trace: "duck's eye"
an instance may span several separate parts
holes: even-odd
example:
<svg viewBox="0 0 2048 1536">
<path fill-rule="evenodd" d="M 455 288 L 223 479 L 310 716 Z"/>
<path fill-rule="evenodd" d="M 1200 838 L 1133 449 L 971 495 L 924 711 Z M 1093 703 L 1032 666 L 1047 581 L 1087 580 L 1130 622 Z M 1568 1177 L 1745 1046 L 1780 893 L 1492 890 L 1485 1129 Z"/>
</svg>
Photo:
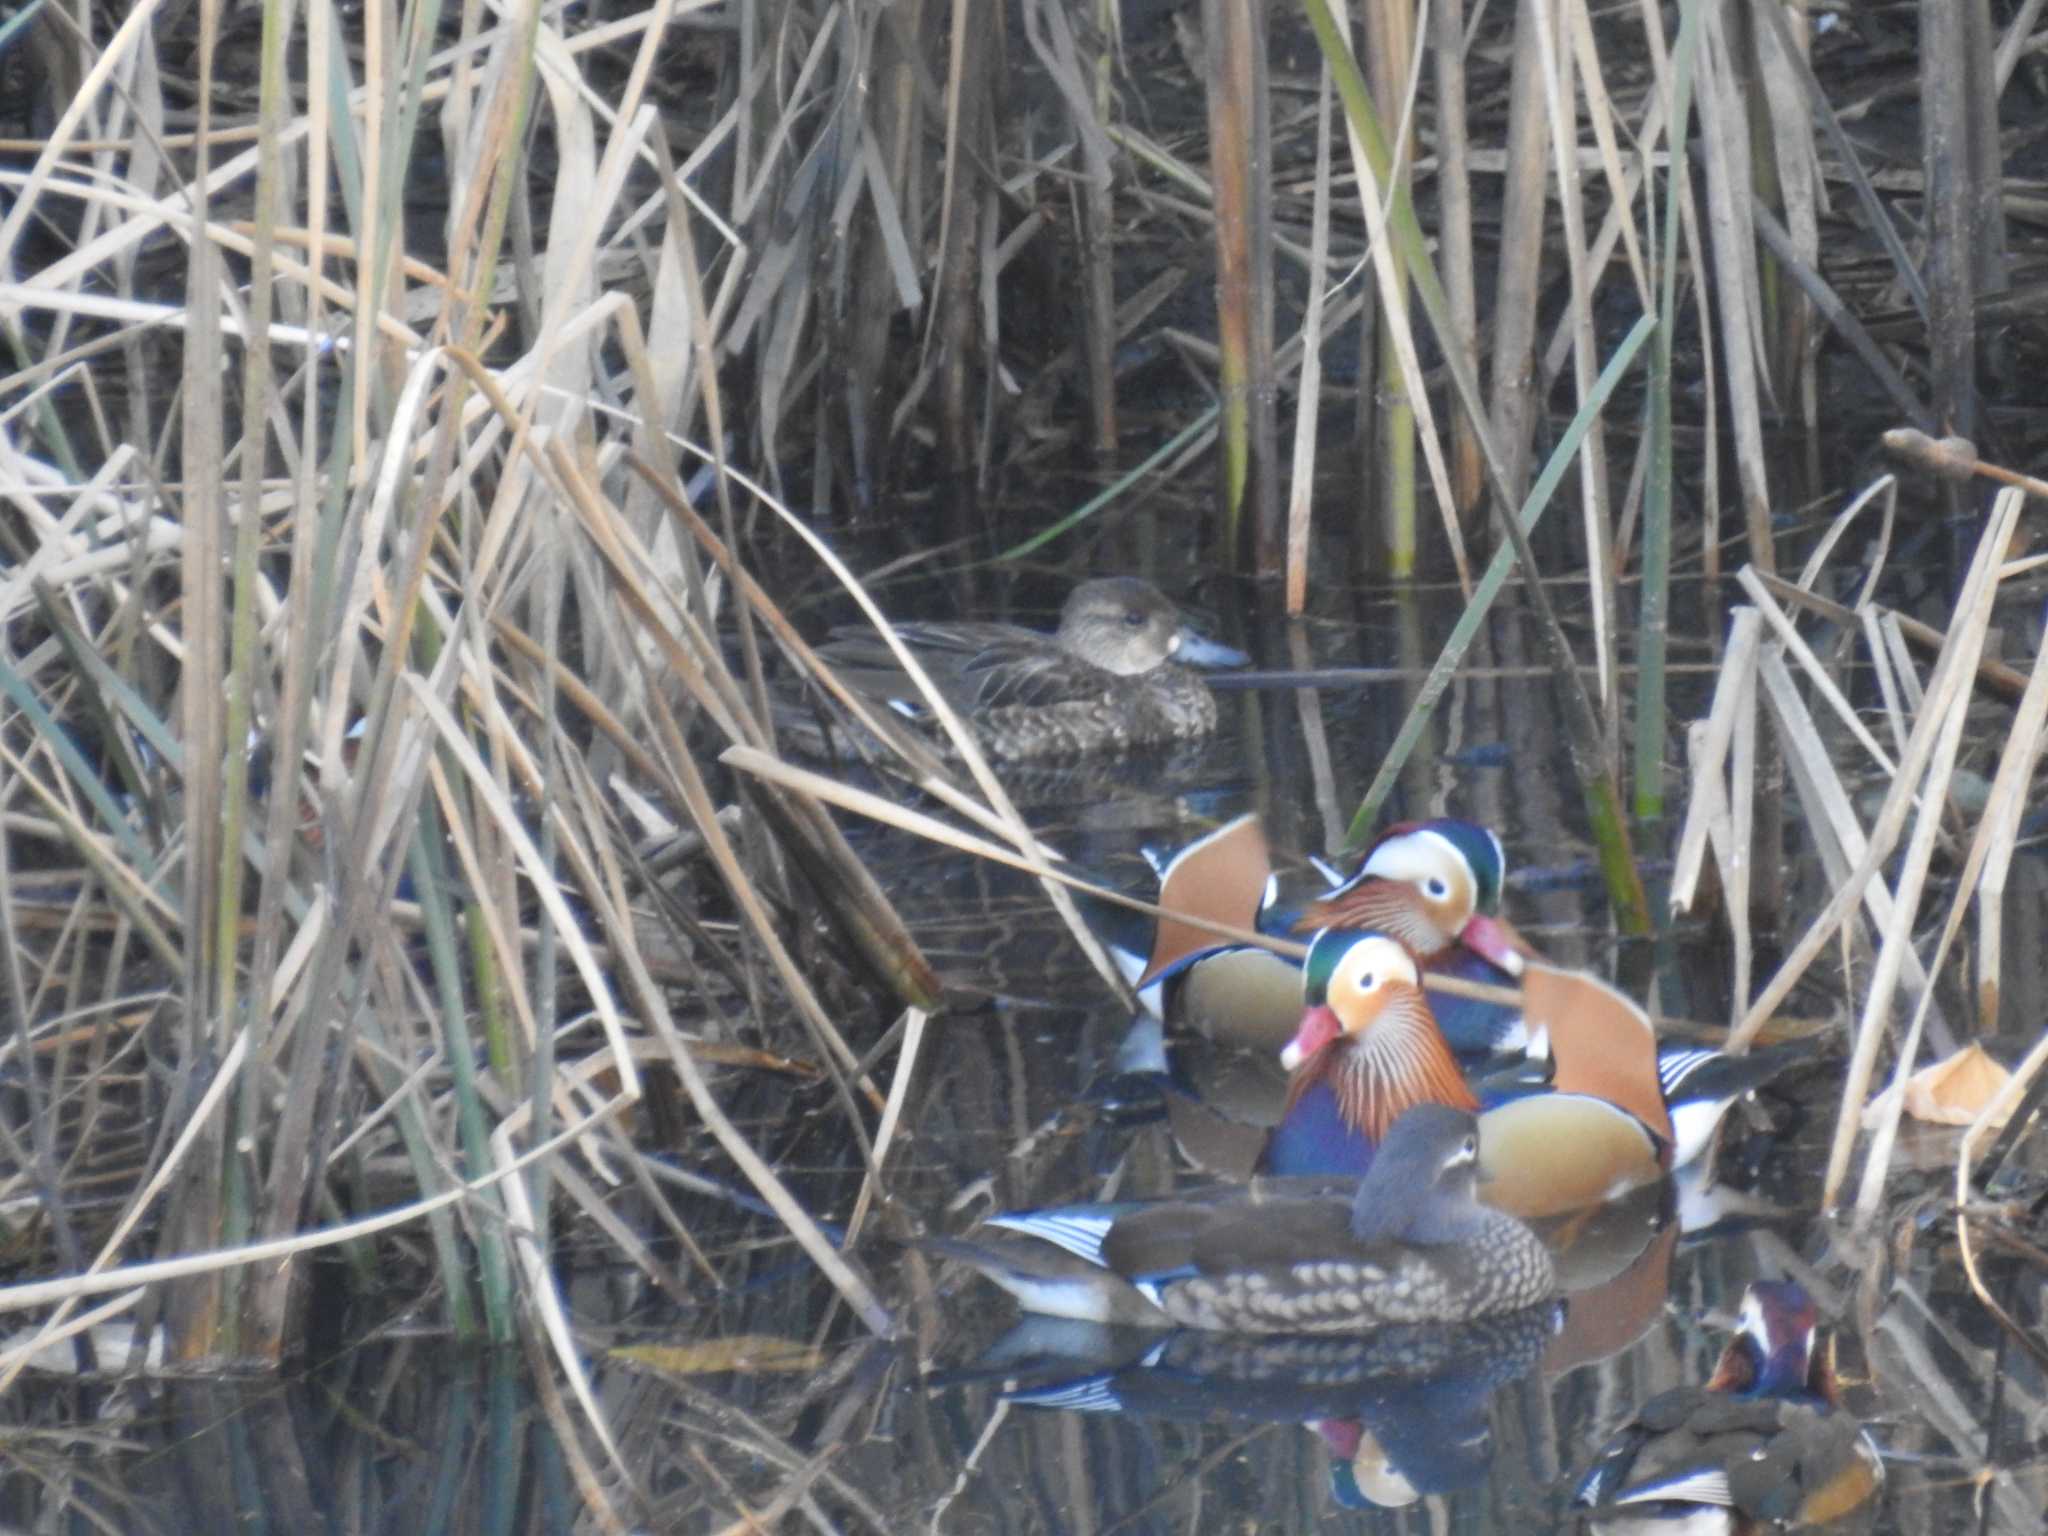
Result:
<svg viewBox="0 0 2048 1536">
<path fill-rule="evenodd" d="M 1368 971 L 1363 973 L 1358 977 L 1357 984 L 1358 990 L 1362 993 L 1368 993 L 1376 989 L 1378 984 L 1376 973 Z"/>
<path fill-rule="evenodd" d="M 1147 616 L 1142 610 L 1130 609 L 1125 612 L 1122 621 L 1126 627 L 1134 629 L 1142 628 L 1147 622 Z"/>
<path fill-rule="evenodd" d="M 1449 887 L 1447 882 L 1440 877 L 1431 877 L 1425 883 L 1424 888 L 1427 895 L 1434 899 L 1439 900 L 1447 898 L 1449 894 Z"/>
<path fill-rule="evenodd" d="M 1461 1156 L 1466 1159 L 1476 1159 L 1478 1147 L 1476 1137 L 1468 1135 L 1461 1144 Z"/>
</svg>

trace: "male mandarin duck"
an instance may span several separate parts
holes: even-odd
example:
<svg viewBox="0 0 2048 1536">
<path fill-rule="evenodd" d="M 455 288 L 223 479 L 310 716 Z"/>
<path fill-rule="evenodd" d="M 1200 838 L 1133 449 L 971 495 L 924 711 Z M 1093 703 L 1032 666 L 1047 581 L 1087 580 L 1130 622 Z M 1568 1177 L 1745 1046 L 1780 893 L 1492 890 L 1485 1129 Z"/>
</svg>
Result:
<svg viewBox="0 0 2048 1536">
<path fill-rule="evenodd" d="M 1012 761 L 1124 751 L 1206 736 L 1216 726 L 1216 702 L 1195 668 L 1243 665 L 1243 654 L 1204 638 L 1184 623 L 1176 607 L 1149 582 L 1123 577 L 1089 580 L 1072 590 L 1053 635 L 1009 624 L 979 622 L 896 624 L 895 635 L 912 651 L 942 696 L 970 724 L 983 748 L 998 759 Z M 930 708 L 884 640 L 870 629 L 836 628 L 818 652 L 853 690 L 871 696 L 920 728 L 931 725 Z"/>
<path fill-rule="evenodd" d="M 1508 987 L 1519 976 L 1526 946 L 1495 914 L 1506 864 L 1497 838 L 1475 823 L 1449 818 L 1396 826 L 1379 838 L 1349 880 L 1323 872 L 1318 888 L 1303 894 L 1276 877 L 1260 819 L 1247 814 L 1178 852 L 1160 871 L 1159 905 L 1283 938 L 1305 939 L 1323 927 L 1372 928 L 1403 940 L 1430 972 Z M 1136 953 L 1135 979 L 1148 1008 L 1232 1044 L 1279 1049 L 1299 1021 L 1300 982 L 1296 963 L 1262 948 L 1219 944 L 1207 930 L 1166 919 Z M 1518 1011 L 1498 1003 L 1443 996 L 1439 1021 L 1459 1056 L 1475 1060 L 1522 1049 L 1523 1039 Z M 1110 938 L 1131 949 L 1128 926 Z"/>
<path fill-rule="evenodd" d="M 1742 1097 L 1796 1065 L 1816 1059 L 1828 1046 L 1821 1037 L 1806 1037 L 1755 1048 L 1738 1057 L 1713 1047 L 1672 1041 L 1659 1044 L 1658 1078 L 1674 1127 L 1673 1168 L 1686 1167 L 1707 1149 L 1729 1108 Z"/>
<path fill-rule="evenodd" d="M 1306 1012 L 1282 1062 L 1293 1072 L 1286 1111 L 1267 1142 L 1260 1171 L 1280 1175 L 1353 1175 L 1370 1168 L 1389 1129 L 1412 1105 L 1431 1102 L 1470 1112 L 1483 1107 L 1433 1018 L 1415 960 L 1401 944 L 1384 934 L 1331 929 L 1315 937 L 1303 970 Z M 1567 1008 L 1551 1014 L 1534 998 L 1531 1007 L 1549 1038 L 1553 1064 L 1546 1087 L 1505 1098 L 1480 1113 L 1482 1199 L 1527 1218 L 1577 1209 L 1662 1177 L 1669 1167 L 1672 1126 L 1656 1081 L 1654 1037 L 1645 1018 L 1611 1011 L 1584 1017 Z"/>
<path fill-rule="evenodd" d="M 1745 1292 L 1739 1328 L 1705 1388 L 1680 1387 L 1649 1400 L 1601 1452 L 1573 1496 L 1596 1528 L 1613 1532 L 1675 1529 L 1740 1536 L 1768 1529 L 1827 1526 L 1864 1508 L 1883 1482 L 1882 1461 L 1856 1417 L 1842 1410 L 1830 1350 L 1817 1348 L 1816 1311 L 1798 1283 L 1759 1281 Z"/>
<path fill-rule="evenodd" d="M 1483 826 L 1453 817 L 1391 827 L 1369 850 L 1356 875 L 1287 915 L 1290 932 L 1308 936 L 1329 927 L 1374 930 L 1398 939 L 1412 951 L 1427 973 L 1511 988 L 1534 952 L 1498 915 L 1507 862 L 1498 836 Z M 1440 1029 L 1461 1059 L 1477 1059 L 1520 1050 L 1527 1040 L 1523 1022 L 1512 1006 L 1441 993 L 1434 1004 Z"/>
<path fill-rule="evenodd" d="M 1554 1292 L 1554 1274 L 1544 1246 L 1522 1221 L 1476 1202 L 1478 1130 L 1471 1114 L 1425 1103 L 1395 1122 L 1355 1194 L 1278 1195 L 1250 1188 L 1216 1192 L 1212 1198 L 1050 1208 L 991 1218 L 1002 1236 L 985 1241 L 927 1240 L 927 1246 L 974 1266 L 1036 1313 L 1079 1321 L 1255 1334 L 1340 1333 L 1391 1324 L 1466 1322 L 1538 1305 Z"/>
</svg>

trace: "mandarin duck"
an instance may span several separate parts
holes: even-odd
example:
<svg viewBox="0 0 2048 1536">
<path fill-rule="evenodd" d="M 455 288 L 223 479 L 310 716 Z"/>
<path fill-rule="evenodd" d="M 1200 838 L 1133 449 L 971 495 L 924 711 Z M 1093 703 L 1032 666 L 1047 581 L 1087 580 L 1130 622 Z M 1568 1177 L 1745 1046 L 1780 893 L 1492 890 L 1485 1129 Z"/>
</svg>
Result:
<svg viewBox="0 0 2048 1536">
<path fill-rule="evenodd" d="M 1031 1312 L 1088 1322 L 1254 1334 L 1322 1334 L 1397 1324 L 1466 1322 L 1538 1305 L 1554 1292 L 1554 1274 L 1544 1246 L 1526 1224 L 1475 1199 L 1480 1134 L 1471 1114 L 1425 1103 L 1390 1127 L 1373 1166 L 1352 1193 L 1288 1194 L 1241 1188 L 1212 1192 L 1211 1198 L 1049 1208 L 998 1216 L 985 1223 L 996 1232 L 978 1241 L 927 1239 L 927 1246 L 970 1265 L 1010 1292 Z"/>
<path fill-rule="evenodd" d="M 1640 1041 L 1651 1040 L 1662 1109 L 1642 1116 L 1672 1143 L 1671 1167 L 1683 1167 L 1704 1152 L 1732 1102 L 1822 1049 L 1813 1041 L 1788 1042 L 1736 1056 L 1692 1043 L 1657 1044 L 1647 1015 L 1619 992 L 1590 976 L 1548 966 L 1496 914 L 1506 864 L 1497 838 L 1485 827 L 1453 817 L 1403 825 L 1384 834 L 1352 878 L 1304 901 L 1282 899 L 1258 818 L 1247 815 L 1183 850 L 1161 872 L 1160 903 L 1217 921 L 1245 924 L 1257 881 L 1256 925 L 1275 936 L 1296 936 L 1311 926 L 1376 929 L 1402 941 L 1420 960 L 1423 974 L 1522 987 L 1523 1008 L 1436 991 L 1430 1002 L 1437 1026 L 1462 1066 L 1490 1071 L 1514 1067 L 1534 1086 L 1554 1073 L 1554 1030 L 1576 1041 L 1576 1077 L 1585 1078 L 1609 1040 L 1623 1048 L 1628 1072 L 1612 1091 L 1625 1106 L 1642 1086 Z M 1212 1042 L 1254 1049 L 1279 1048 L 1299 1026 L 1301 978 L 1293 961 L 1268 951 L 1217 944 L 1205 930 L 1167 920 L 1158 925 L 1141 994 L 1154 1014 L 1186 1020 Z M 1257 1103 L 1239 1083 L 1247 1069 L 1235 1062 L 1185 1074 L 1206 1080 L 1228 1071 L 1238 1098 Z M 1257 1093 L 1268 1102 L 1280 1094 L 1277 1075 Z M 1231 1111 L 1237 1119 L 1256 1119 L 1257 1108 Z M 1508 1097 L 1512 1078 L 1501 1077 L 1498 1097 Z"/>
<path fill-rule="evenodd" d="M 1147 581 L 1122 576 L 1085 581 L 1070 593 L 1055 634 L 990 622 L 914 622 L 895 625 L 895 634 L 917 659 L 942 697 L 964 718 L 990 756 L 1009 761 L 1120 752 L 1205 736 L 1216 726 L 1216 702 L 1195 668 L 1243 665 L 1245 655 L 1198 635 L 1166 597 Z M 933 724 L 928 704 L 885 641 L 870 629 L 836 628 L 818 651 L 851 689 L 882 702 L 899 717 L 924 730 Z M 943 732 L 929 738 L 945 751 Z"/>
<path fill-rule="evenodd" d="M 1613 1532 L 1670 1530 L 1744 1536 L 1767 1529 L 1827 1526 L 1867 1506 L 1884 1479 L 1881 1457 L 1856 1418 L 1842 1409 L 1830 1349 L 1818 1348 L 1815 1305 L 1797 1282 L 1759 1282 L 1744 1293 L 1739 1328 L 1706 1386 L 1676 1388 L 1647 1401 L 1599 1454 L 1573 1496 L 1596 1529 Z"/>
<path fill-rule="evenodd" d="M 1578 1209 L 1662 1177 L 1669 1167 L 1671 1128 L 1655 1075 L 1655 1044 L 1646 1019 L 1619 1012 L 1581 1018 L 1569 1007 L 1553 1012 L 1540 990 L 1530 998 L 1531 1015 L 1543 1020 L 1554 1058 L 1548 1081 L 1540 1090 L 1514 1092 L 1483 1106 L 1435 1022 L 1415 960 L 1400 943 L 1384 934 L 1331 929 L 1316 936 L 1303 969 L 1306 1010 L 1282 1060 L 1292 1073 L 1286 1110 L 1268 1138 L 1259 1171 L 1279 1175 L 1354 1175 L 1372 1167 L 1389 1128 L 1414 1104 L 1431 1102 L 1480 1113 L 1481 1199 L 1527 1218 Z"/>
<path fill-rule="evenodd" d="M 1373 928 L 1401 939 L 1433 973 L 1510 987 L 1519 973 L 1526 946 L 1495 915 L 1506 863 L 1497 838 L 1475 823 L 1449 818 L 1392 827 L 1371 848 L 1348 880 L 1320 865 L 1307 892 L 1275 874 L 1262 823 L 1248 813 L 1159 862 L 1158 904 L 1169 909 L 1298 941 L 1327 926 Z M 1278 1050 L 1299 1021 L 1300 967 L 1288 958 L 1254 946 L 1220 944 L 1209 930 L 1165 918 L 1154 930 L 1102 909 L 1103 935 L 1124 964 L 1149 1012 L 1231 1045 Z M 1460 1058 L 1479 1060 L 1523 1048 L 1520 1019 L 1514 1008 L 1470 998 L 1443 997 L 1440 1023 Z"/>
</svg>

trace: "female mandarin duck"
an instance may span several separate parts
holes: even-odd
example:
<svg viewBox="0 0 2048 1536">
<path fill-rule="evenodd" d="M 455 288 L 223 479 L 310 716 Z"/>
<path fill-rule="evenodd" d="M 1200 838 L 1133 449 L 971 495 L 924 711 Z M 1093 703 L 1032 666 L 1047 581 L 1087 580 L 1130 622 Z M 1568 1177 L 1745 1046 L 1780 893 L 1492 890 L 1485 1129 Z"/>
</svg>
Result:
<svg viewBox="0 0 2048 1536">
<path fill-rule="evenodd" d="M 1168 865 L 1161 881 L 1160 904 L 1243 925 L 1253 876 L 1260 882 L 1256 924 L 1264 931 L 1288 936 L 1322 927 L 1377 930 L 1401 941 L 1419 958 L 1424 974 L 1522 988 L 1523 1008 L 1438 992 L 1431 1004 L 1439 1030 L 1460 1063 L 1472 1069 L 1528 1061 L 1547 1075 L 1559 1035 L 1575 1040 L 1581 1077 L 1607 1036 L 1630 1048 L 1628 1093 L 1640 1085 L 1637 1036 L 1655 1037 L 1647 1016 L 1628 999 L 1590 976 L 1549 966 L 1496 914 L 1506 865 L 1498 837 L 1477 823 L 1446 817 L 1392 829 L 1372 848 L 1355 876 L 1301 904 L 1278 897 L 1265 839 L 1256 817 L 1244 817 L 1192 846 Z M 1293 962 L 1264 951 L 1214 945 L 1203 929 L 1162 921 L 1145 985 L 1155 1010 L 1188 1020 L 1204 1034 L 1232 1045 L 1278 1049 L 1300 1021 L 1300 976 Z M 1655 1077 L 1664 1107 L 1644 1118 L 1673 1144 L 1672 1167 L 1683 1167 L 1701 1154 L 1733 1101 L 1823 1048 L 1811 1039 L 1766 1047 L 1738 1057 L 1708 1047 L 1674 1043 L 1656 1048 Z"/>
<path fill-rule="evenodd" d="M 1469 1322 L 1543 1303 L 1555 1288 L 1551 1263 L 1541 1241 L 1521 1222 L 1474 1199 L 1480 1140 L 1471 1114 L 1424 1104 L 1394 1123 L 1355 1195 L 1274 1196 L 1257 1190 L 1228 1190 L 1211 1199 L 1062 1207 L 995 1217 L 987 1224 L 1016 1237 L 985 1242 L 929 1241 L 929 1246 L 972 1265 L 1037 1313 L 1089 1322 L 1262 1334 L 1342 1333 L 1389 1324 Z"/>
<path fill-rule="evenodd" d="M 1304 994 L 1308 1007 L 1282 1060 L 1292 1071 L 1287 1109 L 1267 1142 L 1261 1171 L 1283 1175 L 1350 1175 L 1371 1168 L 1388 1129 L 1414 1104 L 1432 1102 L 1471 1112 L 1482 1107 L 1434 1019 L 1414 959 L 1399 942 L 1383 934 L 1332 929 L 1316 936 L 1304 965 Z M 1554 1069 L 1542 1091 L 1517 1092 L 1480 1113 L 1481 1195 L 1490 1205 L 1529 1218 L 1578 1209 L 1661 1177 L 1669 1168 L 1671 1125 L 1657 1084 L 1654 1035 L 1626 1013 L 1585 1020 L 1562 1017 L 1550 1021 Z"/>
<path fill-rule="evenodd" d="M 914 654 L 942 696 L 969 723 L 987 752 L 1004 761 L 1114 752 L 1205 736 L 1216 726 L 1215 700 L 1194 667 L 1242 665 L 1243 654 L 1207 640 L 1186 625 L 1172 603 L 1151 584 L 1134 578 L 1103 578 L 1079 584 L 1067 599 L 1056 634 L 988 622 L 904 623 L 894 633 Z M 932 720 L 926 703 L 883 639 L 871 631 L 843 627 L 819 651 L 850 687 L 885 702 L 894 712 L 922 726 Z"/>
<path fill-rule="evenodd" d="M 1594 1528 L 1614 1532 L 1674 1529 L 1740 1536 L 1766 1529 L 1827 1526 L 1863 1508 L 1883 1482 L 1882 1460 L 1855 1417 L 1841 1410 L 1830 1350 L 1816 1349 L 1816 1308 L 1799 1284 L 1784 1281 L 1752 1283 L 1744 1297 L 1739 1328 L 1705 1388 L 1680 1387 L 1649 1400 L 1601 1452 L 1575 1494 L 1574 1505 L 1588 1509 Z"/>
</svg>

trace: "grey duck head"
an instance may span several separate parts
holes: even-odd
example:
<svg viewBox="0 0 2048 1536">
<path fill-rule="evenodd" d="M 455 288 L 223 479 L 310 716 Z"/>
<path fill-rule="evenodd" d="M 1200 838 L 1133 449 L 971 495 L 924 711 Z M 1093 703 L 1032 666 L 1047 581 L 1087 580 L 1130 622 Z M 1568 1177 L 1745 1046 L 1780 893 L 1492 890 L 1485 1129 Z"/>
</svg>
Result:
<svg viewBox="0 0 2048 1536">
<path fill-rule="evenodd" d="M 1470 1112 L 1426 1101 L 1407 1108 L 1392 1124 L 1354 1198 L 1351 1228 L 1360 1241 L 1393 1240 L 1422 1245 L 1453 1243 L 1472 1235 L 1486 1224 L 1488 1213 L 1476 1200 L 1479 1140 L 1477 1118 Z"/>
<path fill-rule="evenodd" d="M 1243 665 L 1245 655 L 1206 639 L 1184 623 L 1178 610 L 1155 586 L 1135 577 L 1093 579 L 1074 588 L 1065 605 L 1056 637 L 1060 649 L 1119 676 L 1141 676 L 1172 660 L 1203 667 Z"/>
</svg>

